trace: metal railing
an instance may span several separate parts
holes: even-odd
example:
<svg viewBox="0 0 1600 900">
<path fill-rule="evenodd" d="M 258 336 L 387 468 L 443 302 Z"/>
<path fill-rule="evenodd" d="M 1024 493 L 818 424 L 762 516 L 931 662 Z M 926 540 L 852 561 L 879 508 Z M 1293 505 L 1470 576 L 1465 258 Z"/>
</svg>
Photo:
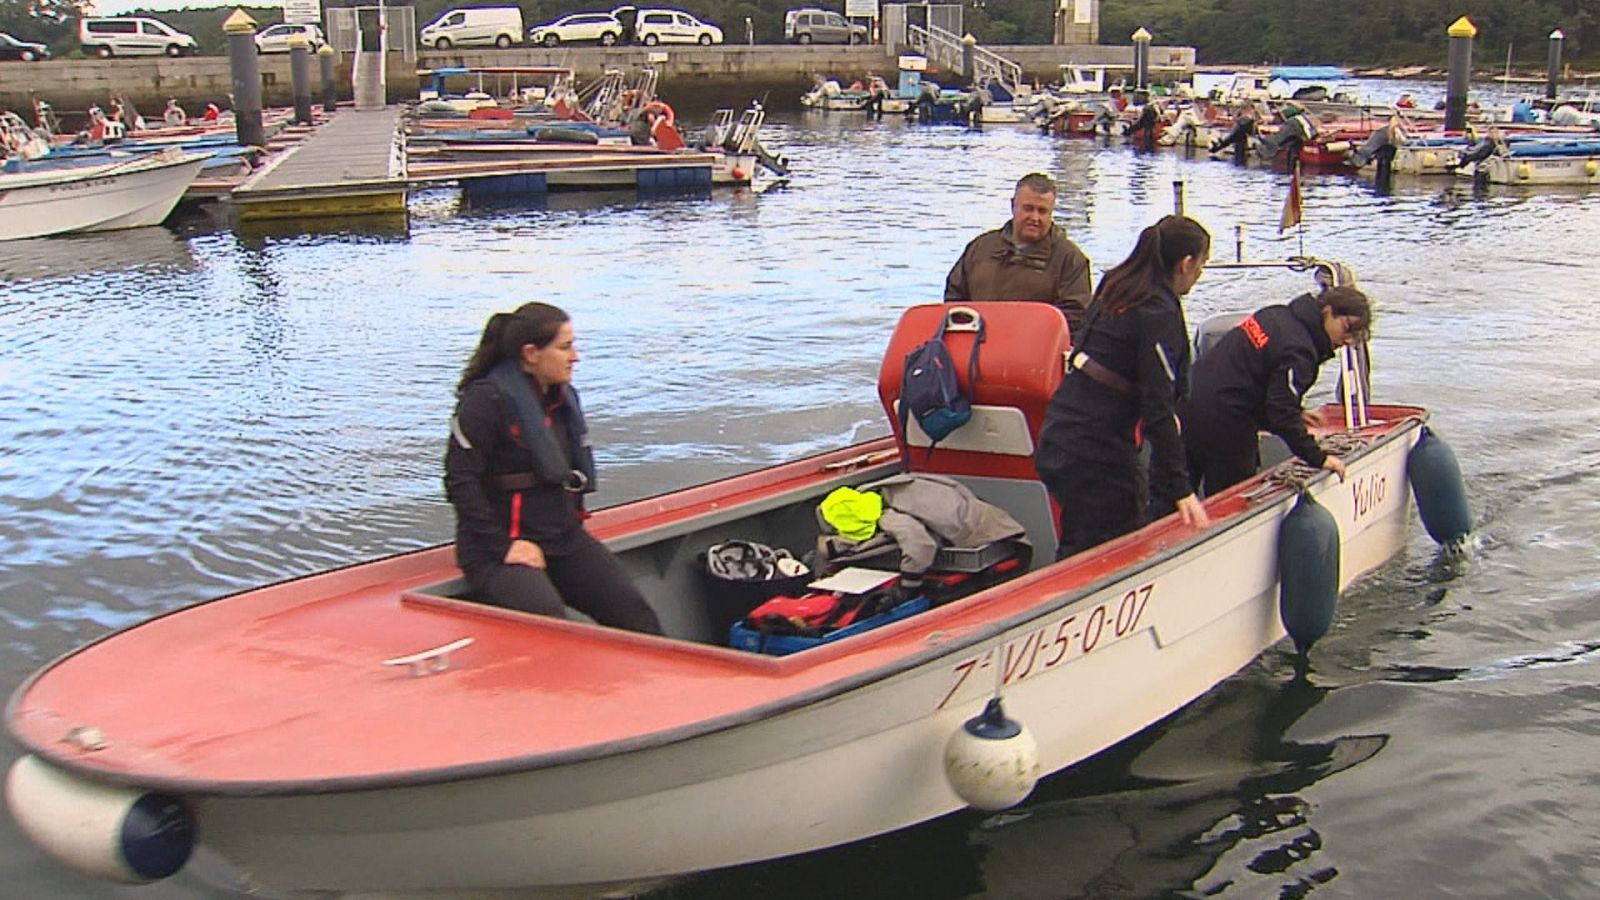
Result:
<svg viewBox="0 0 1600 900">
<path fill-rule="evenodd" d="M 936 26 L 923 26 L 908 22 L 906 28 L 908 44 L 927 58 L 953 71 L 961 71 L 964 63 L 964 43 L 962 37 Z M 1022 82 L 1022 66 L 980 46 L 973 46 L 974 77 L 979 81 L 987 78 L 998 81 L 1014 94 Z"/>
</svg>

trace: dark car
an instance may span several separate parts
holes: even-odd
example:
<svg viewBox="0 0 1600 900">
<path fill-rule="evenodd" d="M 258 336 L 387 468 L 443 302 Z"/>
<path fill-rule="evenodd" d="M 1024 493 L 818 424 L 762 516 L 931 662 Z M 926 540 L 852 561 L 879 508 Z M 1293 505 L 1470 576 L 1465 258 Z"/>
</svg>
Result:
<svg viewBox="0 0 1600 900">
<path fill-rule="evenodd" d="M 49 58 L 50 54 L 47 46 L 43 44 L 22 41 L 4 32 L 0 32 L 0 59 L 18 60 L 29 62 Z"/>
</svg>

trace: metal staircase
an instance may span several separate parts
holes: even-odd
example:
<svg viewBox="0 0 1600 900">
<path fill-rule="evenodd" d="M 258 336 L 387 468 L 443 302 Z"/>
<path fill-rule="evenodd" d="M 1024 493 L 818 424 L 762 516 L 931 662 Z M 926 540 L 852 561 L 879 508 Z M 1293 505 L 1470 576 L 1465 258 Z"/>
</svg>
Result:
<svg viewBox="0 0 1600 900">
<path fill-rule="evenodd" d="M 912 49 L 949 71 L 962 72 L 964 61 L 964 43 L 961 37 L 943 28 L 906 23 L 907 42 Z M 974 46 L 973 51 L 974 78 L 978 81 L 991 80 L 998 82 L 1014 95 L 1022 85 L 1022 66 L 980 46 Z"/>
</svg>

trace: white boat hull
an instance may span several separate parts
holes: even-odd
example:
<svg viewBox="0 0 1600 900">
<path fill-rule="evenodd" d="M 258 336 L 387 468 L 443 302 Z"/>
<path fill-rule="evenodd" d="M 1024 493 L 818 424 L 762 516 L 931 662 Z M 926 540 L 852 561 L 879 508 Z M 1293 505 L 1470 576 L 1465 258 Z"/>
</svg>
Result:
<svg viewBox="0 0 1600 900">
<path fill-rule="evenodd" d="M 1447 175 L 1454 174 L 1461 154 L 1461 147 L 1416 147 L 1402 146 L 1397 148 L 1391 169 L 1397 173 L 1416 175 Z M 1375 168 L 1375 163 L 1369 163 L 1365 168 Z"/>
<path fill-rule="evenodd" d="M 1477 171 L 1489 182 L 1495 184 L 1578 185 L 1600 184 L 1600 155 L 1575 155 L 1569 156 L 1525 157 L 1491 157 L 1476 163 Z M 1474 178 L 1472 169 L 1463 168 L 1457 173 Z"/>
<path fill-rule="evenodd" d="M 0 241 L 69 233 L 131 228 L 158 224 L 165 220 L 199 172 L 207 157 L 202 155 L 170 159 L 144 159 L 80 169 L 0 175 Z"/>
<path fill-rule="evenodd" d="M 1009 713 L 1034 732 L 1043 772 L 1058 771 L 1116 743 L 1177 710 L 1247 664 L 1285 635 L 1278 614 L 1277 548 L 1279 524 L 1295 501 L 1291 495 L 1200 541 L 1184 545 L 1081 596 L 1043 603 L 1004 632 L 972 645 L 930 627 L 926 653 L 912 667 L 888 677 L 860 676 L 858 685 L 787 712 L 661 746 L 541 769 L 424 786 L 291 797 L 190 797 L 204 845 L 259 883 L 280 890 L 424 891 L 440 897 L 466 891 L 634 882 L 804 852 L 866 838 L 946 814 L 964 806 L 944 778 L 943 750 L 948 737 L 1001 687 Z M 1347 482 L 1322 478 L 1313 494 L 1338 522 L 1341 539 L 1341 588 L 1389 559 L 1404 545 L 1410 505 L 1405 465 L 1421 431 L 1417 425 L 1352 461 Z"/>
<path fill-rule="evenodd" d="M 1033 120 L 1032 115 L 1039 105 L 1033 103 L 1022 105 L 1011 103 L 993 103 L 984 105 L 979 112 L 979 120 L 984 124 L 1032 124 Z"/>
</svg>

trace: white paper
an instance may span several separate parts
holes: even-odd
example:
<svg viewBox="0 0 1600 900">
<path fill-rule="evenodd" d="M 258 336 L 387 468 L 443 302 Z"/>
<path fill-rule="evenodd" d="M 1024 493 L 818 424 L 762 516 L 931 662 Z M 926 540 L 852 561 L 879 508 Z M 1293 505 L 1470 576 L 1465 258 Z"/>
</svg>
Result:
<svg viewBox="0 0 1600 900">
<path fill-rule="evenodd" d="M 848 567 L 831 575 L 808 584 L 809 588 L 822 591 L 832 591 L 850 594 L 864 594 L 898 578 L 899 573 L 859 567 Z"/>
</svg>

